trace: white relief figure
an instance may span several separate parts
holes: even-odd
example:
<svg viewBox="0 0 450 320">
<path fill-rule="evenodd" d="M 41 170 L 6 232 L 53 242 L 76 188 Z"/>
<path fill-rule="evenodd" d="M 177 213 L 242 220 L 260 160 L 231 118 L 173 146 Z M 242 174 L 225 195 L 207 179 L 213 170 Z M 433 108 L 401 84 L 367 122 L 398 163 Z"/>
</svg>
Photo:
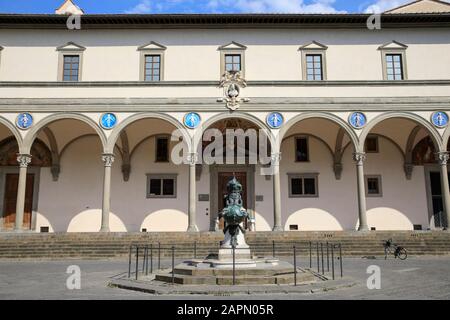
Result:
<svg viewBox="0 0 450 320">
<path fill-rule="evenodd" d="M 228 88 L 228 96 L 231 98 L 236 98 L 239 94 L 239 89 L 238 89 L 236 84 L 232 83 Z"/>
<path fill-rule="evenodd" d="M 26 114 L 23 114 L 22 119 L 22 124 L 25 128 L 28 124 L 29 120 Z"/>
<path fill-rule="evenodd" d="M 360 113 L 355 113 L 354 118 L 354 126 L 358 128 L 363 126 L 364 124 L 364 116 Z"/>
<path fill-rule="evenodd" d="M 114 123 L 114 119 L 115 120 L 113 116 L 111 114 L 107 114 L 105 118 L 105 122 L 107 127 L 111 127 Z"/>
<path fill-rule="evenodd" d="M 278 114 L 274 113 L 272 116 L 272 126 L 274 127 L 278 127 L 280 125 L 281 121 L 281 120 Z"/>
<path fill-rule="evenodd" d="M 191 113 L 188 117 L 188 125 L 191 127 L 195 127 L 197 122 L 197 118 L 195 114 L 193 113 Z"/>
<path fill-rule="evenodd" d="M 440 112 L 439 111 L 436 115 L 436 119 L 438 127 L 439 126 L 443 126 L 445 123 L 445 119 L 444 115 Z"/>
</svg>

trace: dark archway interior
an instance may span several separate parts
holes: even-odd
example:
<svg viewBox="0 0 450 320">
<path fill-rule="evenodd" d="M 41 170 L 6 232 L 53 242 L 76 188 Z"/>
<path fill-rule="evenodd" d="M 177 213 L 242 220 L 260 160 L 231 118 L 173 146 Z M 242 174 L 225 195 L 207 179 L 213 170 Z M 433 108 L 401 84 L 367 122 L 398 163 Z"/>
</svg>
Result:
<svg viewBox="0 0 450 320">
<path fill-rule="evenodd" d="M 10 136 L 0 142 L 0 166 L 18 166 L 17 157 L 19 150 L 17 142 L 14 136 Z M 49 149 L 45 143 L 41 139 L 36 139 L 32 146 L 31 151 L 32 158 L 30 166 L 45 167 L 51 167 L 52 163 L 52 158 L 51 153 Z"/>
</svg>

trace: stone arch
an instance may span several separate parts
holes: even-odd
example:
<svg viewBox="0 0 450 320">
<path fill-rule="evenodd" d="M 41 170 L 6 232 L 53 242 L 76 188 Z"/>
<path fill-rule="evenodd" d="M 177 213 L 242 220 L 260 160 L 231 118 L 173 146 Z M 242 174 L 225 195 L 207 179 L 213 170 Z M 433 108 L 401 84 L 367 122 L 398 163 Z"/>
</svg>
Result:
<svg viewBox="0 0 450 320">
<path fill-rule="evenodd" d="M 388 112 L 382 114 L 378 116 L 367 124 L 361 133 L 359 140 L 359 146 L 360 150 L 364 150 L 365 141 L 370 132 L 374 127 L 382 122 L 382 121 L 395 118 L 399 118 L 408 119 L 420 125 L 427 130 L 431 137 L 435 145 L 437 150 L 441 150 L 444 151 L 441 137 L 435 128 L 426 120 L 422 117 L 416 114 L 408 112 Z"/>
<path fill-rule="evenodd" d="M 337 116 L 333 114 L 324 112 L 306 112 L 298 115 L 289 120 L 281 129 L 278 136 L 278 141 L 282 141 L 283 137 L 288 131 L 288 130 L 296 124 L 304 120 L 315 118 L 319 118 L 328 120 L 336 124 L 345 131 L 349 137 L 354 147 L 355 151 L 357 151 L 359 146 L 359 140 L 355 132 L 344 120 Z"/>
<path fill-rule="evenodd" d="M 97 123 L 90 118 L 85 115 L 77 113 L 55 113 L 44 118 L 38 122 L 30 130 L 25 137 L 23 147 L 22 153 L 29 153 L 31 147 L 39 132 L 47 126 L 52 123 L 59 120 L 77 120 L 87 124 L 96 132 L 101 141 L 103 150 L 105 150 L 106 144 L 106 138 L 104 133 Z"/>
<path fill-rule="evenodd" d="M 177 119 L 169 115 L 163 113 L 151 112 L 143 112 L 141 113 L 137 113 L 130 116 L 121 122 L 119 124 L 116 128 L 114 128 L 110 136 L 106 145 L 106 153 L 112 153 L 112 152 L 121 132 L 128 126 L 133 123 L 139 120 L 148 119 L 158 119 L 166 121 L 175 126 L 181 133 L 185 142 L 191 151 L 191 139 L 189 134 L 187 131 Z"/>
<path fill-rule="evenodd" d="M 442 138 L 444 150 L 442 151 L 447 151 L 446 149 L 450 141 L 450 126 L 448 126 L 445 130 Z"/>
<path fill-rule="evenodd" d="M 235 118 L 246 120 L 256 125 L 261 129 L 266 131 L 266 134 L 270 142 L 273 151 L 275 151 L 275 140 L 273 135 L 271 131 L 265 123 L 258 118 L 250 114 L 244 113 L 235 112 L 231 113 L 221 113 L 214 116 L 204 122 L 196 133 L 194 137 L 193 146 L 193 150 L 198 150 L 199 144 L 201 143 L 204 131 L 209 128 L 213 124 L 222 120 L 228 119 Z"/>
<path fill-rule="evenodd" d="M 18 129 L 8 120 L 2 116 L 0 116 L 0 124 L 1 124 L 8 128 L 9 130 L 15 138 L 19 147 L 19 153 L 23 148 L 23 140 L 21 135 Z"/>
<path fill-rule="evenodd" d="M 18 165 L 17 160 L 17 154 L 19 151 L 18 144 L 16 140 L 13 136 L 10 136 L 0 141 L 0 166 L 12 166 L 16 167 Z M 52 155 L 50 150 L 48 146 L 40 139 L 36 139 L 36 142 L 29 151 L 32 156 L 31 161 L 31 166 L 44 167 L 52 167 Z"/>
</svg>

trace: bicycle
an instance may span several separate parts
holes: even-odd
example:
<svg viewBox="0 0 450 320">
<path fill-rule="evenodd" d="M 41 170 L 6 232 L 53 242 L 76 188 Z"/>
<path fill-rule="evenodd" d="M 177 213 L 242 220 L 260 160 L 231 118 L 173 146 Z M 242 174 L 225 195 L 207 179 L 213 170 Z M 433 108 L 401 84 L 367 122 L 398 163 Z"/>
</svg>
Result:
<svg viewBox="0 0 450 320">
<path fill-rule="evenodd" d="M 385 260 L 387 259 L 387 255 L 389 254 L 393 254 L 395 258 L 399 258 L 401 260 L 405 260 L 407 257 L 407 252 L 405 248 L 393 243 L 392 239 L 389 239 L 383 243 L 385 254 Z"/>
</svg>

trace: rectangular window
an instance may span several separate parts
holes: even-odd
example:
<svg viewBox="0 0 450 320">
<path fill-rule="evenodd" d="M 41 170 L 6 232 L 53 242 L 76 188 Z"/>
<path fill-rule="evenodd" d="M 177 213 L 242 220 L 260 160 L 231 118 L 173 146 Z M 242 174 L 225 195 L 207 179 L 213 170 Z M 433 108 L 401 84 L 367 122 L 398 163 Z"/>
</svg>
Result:
<svg viewBox="0 0 450 320">
<path fill-rule="evenodd" d="M 318 197 L 318 174 L 312 173 L 314 174 L 288 174 L 289 186 L 289 197 Z"/>
<path fill-rule="evenodd" d="M 370 136 L 366 138 L 365 148 L 367 153 L 378 153 L 378 137 L 374 136 Z"/>
<path fill-rule="evenodd" d="M 387 80 L 403 80 L 404 78 L 403 68 L 402 55 L 400 54 L 387 54 L 385 55 L 386 63 L 386 70 Z"/>
<path fill-rule="evenodd" d="M 382 195 L 381 182 L 381 176 L 366 176 L 366 196 L 371 197 L 381 197 Z"/>
<path fill-rule="evenodd" d="M 168 162 L 169 160 L 169 138 L 167 137 L 157 137 L 156 140 L 156 162 Z"/>
<path fill-rule="evenodd" d="M 296 152 L 295 150 L 296 157 L 296 161 L 299 162 L 305 162 L 309 161 L 308 142 L 308 141 L 307 137 L 299 137 L 295 139 L 296 147 Z"/>
<path fill-rule="evenodd" d="M 226 54 L 225 57 L 225 71 L 241 71 L 241 55 L 239 54 Z"/>
<path fill-rule="evenodd" d="M 176 198 L 176 174 L 147 174 L 147 198 Z"/>
<path fill-rule="evenodd" d="M 145 59 L 144 68 L 145 66 L 144 79 L 146 81 L 160 81 L 161 61 L 161 56 L 159 55 L 145 55 Z"/>
<path fill-rule="evenodd" d="M 79 55 L 64 55 L 63 60 L 63 81 L 78 81 L 79 77 L 79 65 L 80 59 Z"/>
<path fill-rule="evenodd" d="M 323 80 L 322 56 L 323 55 L 317 54 L 306 54 L 306 72 L 307 80 Z"/>
</svg>

